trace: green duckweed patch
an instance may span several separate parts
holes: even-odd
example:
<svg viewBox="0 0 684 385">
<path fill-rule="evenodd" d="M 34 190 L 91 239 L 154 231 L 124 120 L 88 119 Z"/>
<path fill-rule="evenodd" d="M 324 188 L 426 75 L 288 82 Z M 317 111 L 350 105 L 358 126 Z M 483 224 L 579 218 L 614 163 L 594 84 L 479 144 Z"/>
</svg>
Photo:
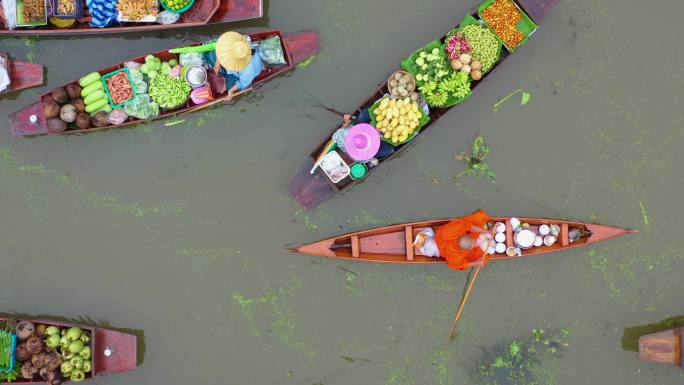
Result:
<svg viewBox="0 0 684 385">
<path fill-rule="evenodd" d="M 494 347 L 491 351 L 486 351 L 477 368 L 472 375 L 474 383 L 482 385 L 550 385 L 556 383 L 555 375 L 552 370 L 548 369 L 546 364 L 550 361 L 561 358 L 561 351 L 568 346 L 570 333 L 563 329 L 557 330 L 546 328 L 536 328 L 531 331 L 531 336 L 511 340 Z"/>
</svg>

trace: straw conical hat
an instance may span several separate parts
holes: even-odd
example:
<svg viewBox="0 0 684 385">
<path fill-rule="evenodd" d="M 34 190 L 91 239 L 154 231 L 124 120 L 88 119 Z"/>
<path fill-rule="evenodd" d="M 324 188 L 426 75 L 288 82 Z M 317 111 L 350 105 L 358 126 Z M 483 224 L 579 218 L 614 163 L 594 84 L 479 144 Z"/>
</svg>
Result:
<svg viewBox="0 0 684 385">
<path fill-rule="evenodd" d="M 252 54 L 251 49 L 245 38 L 242 34 L 233 31 L 224 33 L 220 36 L 216 43 L 216 54 L 218 62 L 226 69 L 232 71 L 241 71 L 248 65 L 251 60 Z"/>
</svg>

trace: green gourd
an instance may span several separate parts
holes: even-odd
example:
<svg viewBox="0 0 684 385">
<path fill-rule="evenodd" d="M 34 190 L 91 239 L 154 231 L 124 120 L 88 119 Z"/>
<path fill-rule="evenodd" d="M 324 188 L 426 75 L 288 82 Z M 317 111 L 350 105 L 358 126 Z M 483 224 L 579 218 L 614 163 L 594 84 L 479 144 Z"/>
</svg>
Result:
<svg viewBox="0 0 684 385">
<path fill-rule="evenodd" d="M 102 90 L 96 90 L 88 95 L 84 100 L 84 103 L 87 105 L 91 104 L 96 101 L 105 97 L 105 92 Z"/>
</svg>

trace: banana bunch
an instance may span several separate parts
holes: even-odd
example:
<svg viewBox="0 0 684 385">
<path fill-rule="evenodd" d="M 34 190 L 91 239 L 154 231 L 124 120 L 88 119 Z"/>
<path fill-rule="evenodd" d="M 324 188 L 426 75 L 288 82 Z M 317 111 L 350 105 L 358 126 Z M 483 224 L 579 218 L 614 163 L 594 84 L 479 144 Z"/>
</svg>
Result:
<svg viewBox="0 0 684 385">
<path fill-rule="evenodd" d="M 384 138 L 389 140 L 394 144 L 399 144 L 405 142 L 419 127 L 422 112 L 419 108 L 417 102 L 413 101 L 410 97 L 399 99 L 392 99 L 388 97 L 383 97 L 375 111 L 376 119 L 377 123 L 376 128 L 383 134 Z"/>
</svg>

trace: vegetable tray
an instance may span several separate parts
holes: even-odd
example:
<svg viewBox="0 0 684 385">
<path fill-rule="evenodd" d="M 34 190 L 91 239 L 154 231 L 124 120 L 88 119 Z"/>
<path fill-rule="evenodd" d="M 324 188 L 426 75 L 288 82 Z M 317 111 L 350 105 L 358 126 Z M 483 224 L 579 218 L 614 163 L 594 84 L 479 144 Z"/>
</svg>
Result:
<svg viewBox="0 0 684 385">
<path fill-rule="evenodd" d="M 9 366 L 0 366 L 0 372 L 7 373 L 11 372 L 14 368 L 15 363 L 16 359 L 16 354 L 15 356 L 17 338 L 16 334 L 12 333 L 10 334 L 11 340 L 11 346 L 6 347 L 9 351 L 4 352 L 0 352 L 0 354 L 3 354 L 9 357 Z M 8 332 L 2 331 L 3 334 Z"/>
<path fill-rule="evenodd" d="M 504 44 L 509 51 L 512 52 L 518 47 L 524 44 L 528 40 L 529 36 L 533 33 L 538 29 L 538 25 L 534 23 L 531 19 L 520 7 L 514 0 L 509 0 L 514 4 L 521 16 L 521 20 L 517 24 L 515 28 L 524 34 L 523 38 L 516 47 L 509 47 Z M 492 5 L 496 0 L 486 0 L 478 6 L 478 15 L 482 20 L 483 24 L 488 26 L 486 21 L 482 15 L 485 9 Z"/>
<path fill-rule="evenodd" d="M 504 46 L 503 42 L 496 33 L 480 20 L 477 19 L 470 15 L 467 15 L 461 22 L 458 27 L 455 28 L 448 33 L 447 34 L 444 43 L 442 47 L 443 52 L 446 52 L 446 43 L 450 37 L 459 32 L 461 32 L 464 27 L 468 25 L 479 25 L 484 26 L 492 32 L 496 38 L 499 43 L 498 48 L 497 54 L 497 58 L 492 67 L 487 72 L 494 68 L 501 58 L 501 53 L 503 45 Z M 486 72 L 483 72 L 483 76 L 486 73 Z"/>
<path fill-rule="evenodd" d="M 135 86 L 131 80 L 131 74 L 127 68 L 123 68 L 118 70 L 111 72 L 101 77 L 101 81 L 110 105 L 113 108 L 117 108 L 121 107 L 131 100 L 136 98 L 137 94 Z M 105 80 L 115 75 L 120 72 L 125 72 L 133 94 L 133 97 L 119 104 L 114 104 L 114 102 L 109 91 L 109 86 Z"/>
<path fill-rule="evenodd" d="M 27 27 L 42 26 L 47 25 L 47 21 L 49 10 L 48 4 L 48 0 L 45 0 L 44 3 L 45 15 L 44 20 L 36 21 L 30 22 L 32 21 L 25 21 L 23 13 L 24 7 L 24 0 L 16 0 L 16 10 L 17 26 L 22 27 Z"/>
</svg>

